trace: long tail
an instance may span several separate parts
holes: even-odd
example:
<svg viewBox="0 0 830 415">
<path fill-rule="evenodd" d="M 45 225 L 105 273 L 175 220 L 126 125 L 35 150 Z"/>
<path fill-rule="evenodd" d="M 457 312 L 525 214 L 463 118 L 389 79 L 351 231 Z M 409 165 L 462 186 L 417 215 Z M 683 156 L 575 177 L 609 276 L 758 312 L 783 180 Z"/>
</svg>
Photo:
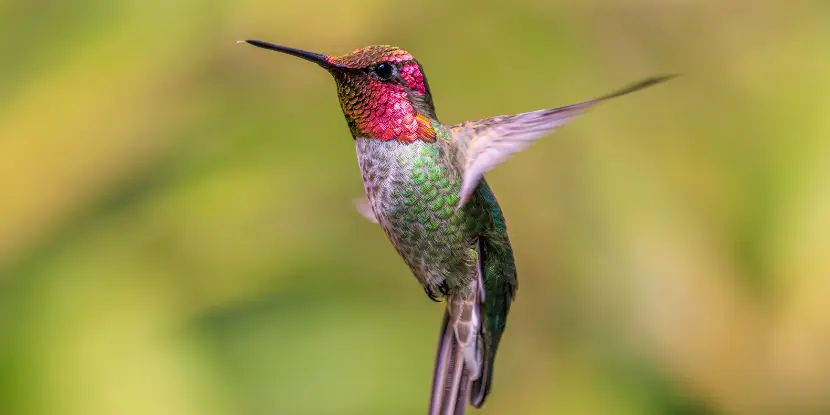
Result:
<svg viewBox="0 0 830 415">
<path fill-rule="evenodd" d="M 450 313 L 448 309 L 444 315 L 435 363 L 429 415 L 463 415 L 467 404 L 469 380 L 464 367 L 464 360 L 461 349 L 457 341 L 453 327 L 449 324 L 450 318 Z"/>
</svg>

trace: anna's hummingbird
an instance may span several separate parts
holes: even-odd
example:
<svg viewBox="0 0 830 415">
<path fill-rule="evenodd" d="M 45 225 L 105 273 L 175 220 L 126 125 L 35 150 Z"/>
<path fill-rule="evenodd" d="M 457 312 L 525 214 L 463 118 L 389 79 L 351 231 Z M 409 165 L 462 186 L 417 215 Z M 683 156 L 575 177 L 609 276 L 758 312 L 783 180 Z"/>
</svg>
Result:
<svg viewBox="0 0 830 415">
<path fill-rule="evenodd" d="M 475 407 L 482 406 L 491 389 L 495 355 L 517 287 L 516 267 L 503 213 L 483 174 L 518 151 L 601 102 L 667 80 L 668 76 L 650 78 L 603 97 L 564 107 L 489 118 L 452 125 L 441 124 L 436 115 L 430 90 L 422 66 L 409 52 L 393 46 L 367 46 L 338 58 L 248 39 L 249 44 L 295 56 L 318 64 L 334 77 L 341 107 L 354 140 L 366 195 L 357 205 L 361 213 L 380 226 L 432 300 L 445 296 L 447 301 L 434 369 L 430 414 L 463 414 L 468 400 Z"/>
</svg>

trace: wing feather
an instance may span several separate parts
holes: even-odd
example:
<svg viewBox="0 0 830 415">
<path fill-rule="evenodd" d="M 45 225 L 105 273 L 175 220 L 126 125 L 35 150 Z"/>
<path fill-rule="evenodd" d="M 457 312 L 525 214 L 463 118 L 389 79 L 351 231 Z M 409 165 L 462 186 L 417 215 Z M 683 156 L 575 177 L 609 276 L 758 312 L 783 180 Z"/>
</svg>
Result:
<svg viewBox="0 0 830 415">
<path fill-rule="evenodd" d="M 507 116 L 501 116 L 463 123 L 453 128 L 453 135 L 462 139 L 467 138 L 462 185 L 459 196 L 459 207 L 464 205 L 470 198 L 484 173 L 492 169 L 513 154 L 526 148 L 538 139 L 550 134 L 557 128 L 573 120 L 593 106 L 604 101 L 636 91 L 667 80 L 674 76 L 661 76 L 647 79 L 612 93 L 589 101 L 553 109 L 547 109 Z"/>
<path fill-rule="evenodd" d="M 377 215 L 376 217 L 370 201 L 365 197 L 354 199 L 353 202 L 358 212 L 368 220 L 373 223 L 378 223 Z"/>
</svg>

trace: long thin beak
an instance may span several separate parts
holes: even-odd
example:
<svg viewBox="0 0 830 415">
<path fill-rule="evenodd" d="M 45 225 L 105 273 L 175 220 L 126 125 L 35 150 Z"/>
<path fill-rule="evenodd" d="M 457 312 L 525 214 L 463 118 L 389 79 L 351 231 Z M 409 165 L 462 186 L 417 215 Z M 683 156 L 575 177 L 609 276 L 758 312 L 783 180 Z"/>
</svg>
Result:
<svg viewBox="0 0 830 415">
<path fill-rule="evenodd" d="M 274 44 L 257 40 L 245 40 L 243 41 L 238 41 L 237 43 L 245 42 L 258 47 L 275 51 L 298 57 L 317 64 L 327 69 L 340 67 L 341 66 L 330 62 L 329 57 L 325 55 Z"/>
</svg>

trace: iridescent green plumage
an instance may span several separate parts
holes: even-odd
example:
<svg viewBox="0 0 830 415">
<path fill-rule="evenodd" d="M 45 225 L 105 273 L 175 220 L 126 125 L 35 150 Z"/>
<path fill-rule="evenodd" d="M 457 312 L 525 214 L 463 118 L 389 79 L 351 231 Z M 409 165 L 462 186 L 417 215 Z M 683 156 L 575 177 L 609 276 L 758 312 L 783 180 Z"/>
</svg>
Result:
<svg viewBox="0 0 830 415">
<path fill-rule="evenodd" d="M 431 143 L 422 142 L 404 143 L 357 137 L 356 147 L 366 192 L 375 215 L 398 251 L 429 293 L 464 290 L 475 277 L 475 261 L 467 252 L 474 244 L 477 237 L 497 231 L 497 222 L 492 213 L 499 210 L 494 199 L 476 198 L 459 209 L 458 204 L 462 177 L 455 156 L 454 141 L 441 140 Z M 498 223 L 503 226 L 503 219 L 499 213 Z"/>
</svg>

